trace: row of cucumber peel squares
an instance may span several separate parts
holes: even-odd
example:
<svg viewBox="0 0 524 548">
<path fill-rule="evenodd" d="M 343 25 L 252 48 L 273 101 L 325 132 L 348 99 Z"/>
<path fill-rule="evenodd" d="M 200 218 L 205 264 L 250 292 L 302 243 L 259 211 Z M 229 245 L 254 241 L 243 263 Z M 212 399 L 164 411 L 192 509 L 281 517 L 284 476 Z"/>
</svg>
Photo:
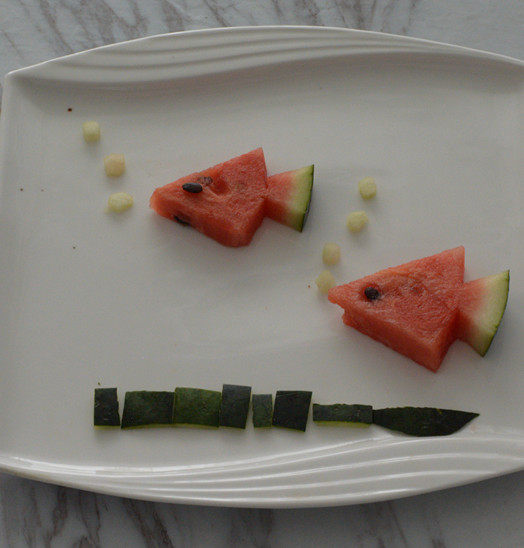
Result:
<svg viewBox="0 0 524 548">
<path fill-rule="evenodd" d="M 255 428 L 281 427 L 305 432 L 307 425 L 312 396 L 312 391 L 290 390 L 278 390 L 273 402 L 273 394 L 251 394 L 251 386 L 224 384 L 221 392 L 197 388 L 178 387 L 174 391 L 126 391 L 122 417 L 120 421 L 117 388 L 94 388 L 94 427 L 119 427 L 123 429 L 159 426 L 186 426 L 208 428 L 228 427 L 242 429 L 246 428 L 250 405 L 252 409 L 252 421 Z M 368 426 L 374 424 L 393 430 L 416 436 L 450 435 L 479 415 L 471 412 L 427 407 L 402 407 L 375 409 L 370 405 L 354 404 L 334 404 L 324 405 L 313 403 L 313 421 L 320 425 Z"/>
</svg>

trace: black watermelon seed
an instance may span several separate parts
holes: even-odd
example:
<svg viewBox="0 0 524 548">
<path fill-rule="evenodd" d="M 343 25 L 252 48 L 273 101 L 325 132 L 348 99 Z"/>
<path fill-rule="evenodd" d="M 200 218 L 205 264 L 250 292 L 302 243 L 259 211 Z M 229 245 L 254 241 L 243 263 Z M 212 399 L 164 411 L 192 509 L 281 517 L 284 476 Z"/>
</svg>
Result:
<svg viewBox="0 0 524 548">
<path fill-rule="evenodd" d="M 182 185 L 183 190 L 190 193 L 198 193 L 202 191 L 203 189 L 202 185 L 198 183 L 190 182 Z"/>
<path fill-rule="evenodd" d="M 190 226 L 190 222 L 183 219 L 175 215 L 173 217 L 176 222 L 182 225 L 186 226 Z"/>
<path fill-rule="evenodd" d="M 375 288 L 370 286 L 365 288 L 364 293 L 367 299 L 371 301 L 374 300 L 378 299 L 380 296 L 380 292 Z"/>
<path fill-rule="evenodd" d="M 207 176 L 202 176 L 198 178 L 198 183 L 202 184 L 203 186 L 207 186 L 213 183 L 213 179 L 211 177 Z"/>
</svg>

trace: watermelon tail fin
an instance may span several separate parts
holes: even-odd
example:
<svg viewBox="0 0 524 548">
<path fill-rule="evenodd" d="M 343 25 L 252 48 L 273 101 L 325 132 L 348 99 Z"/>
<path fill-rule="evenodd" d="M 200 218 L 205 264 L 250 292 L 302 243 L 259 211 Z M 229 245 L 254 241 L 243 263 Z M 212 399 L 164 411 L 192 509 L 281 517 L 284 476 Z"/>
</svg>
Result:
<svg viewBox="0 0 524 548">
<path fill-rule="evenodd" d="M 489 276 L 466 283 L 462 289 L 459 302 L 458 325 L 458 337 L 472 347 L 476 352 L 482 356 L 486 354 L 497 332 L 506 308 L 509 292 L 510 271 L 506 270 L 498 274 Z"/>
</svg>

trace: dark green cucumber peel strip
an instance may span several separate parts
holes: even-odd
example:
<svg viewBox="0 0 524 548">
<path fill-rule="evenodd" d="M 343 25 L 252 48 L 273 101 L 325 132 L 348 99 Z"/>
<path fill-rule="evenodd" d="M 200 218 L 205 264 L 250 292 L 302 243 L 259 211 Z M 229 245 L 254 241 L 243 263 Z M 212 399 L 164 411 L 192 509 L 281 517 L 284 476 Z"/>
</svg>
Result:
<svg viewBox="0 0 524 548">
<path fill-rule="evenodd" d="M 373 410 L 373 423 L 386 428 L 414 436 L 440 436 L 449 435 L 459 430 L 469 422 L 480 415 L 477 413 L 454 410 L 423 407 L 399 407 L 395 408 L 388 408 Z"/>
<path fill-rule="evenodd" d="M 273 409 L 273 399 L 272 394 L 253 394 L 252 398 L 253 418 L 253 426 L 256 428 L 264 428 L 271 427 L 272 423 Z"/>
<path fill-rule="evenodd" d="M 117 388 L 95 388 L 94 393 L 94 426 L 115 427 L 120 427 L 119 404 L 117 394 Z"/>
<path fill-rule="evenodd" d="M 126 392 L 121 427 L 121 429 L 146 426 L 168 425 L 172 424 L 174 403 L 174 392 L 160 391 L 133 391 Z"/>
<path fill-rule="evenodd" d="M 244 429 L 245 430 L 251 397 L 251 387 L 247 386 L 223 384 L 222 397 L 220 409 L 220 426 Z"/>
<path fill-rule="evenodd" d="M 373 415 L 372 406 L 368 405 L 356 404 L 351 405 L 338 403 L 329 405 L 313 404 L 313 421 L 325 423 L 329 424 L 330 422 L 337 423 L 341 423 L 369 425 L 372 423 Z"/>
<path fill-rule="evenodd" d="M 96 388 L 94 392 L 94 426 L 99 427 L 110 427 L 133 428 L 179 424 L 209 427 L 227 426 L 245 429 L 251 396 L 251 387 L 224 384 L 222 392 L 193 388 L 178 387 L 174 392 L 136 391 L 126 392 L 121 423 L 118 410 L 117 388 Z M 453 434 L 479 415 L 473 412 L 425 407 L 399 407 L 373 410 L 371 406 L 358 404 L 339 404 L 325 405 L 313 404 L 313 421 L 327 425 L 334 424 L 373 424 L 414 436 L 441 436 Z M 274 408 L 272 394 L 253 394 L 253 424 L 256 428 L 278 426 L 302 431 L 306 430 L 312 393 L 308 391 L 277 391 Z"/>
<path fill-rule="evenodd" d="M 282 390 L 276 392 L 272 423 L 275 426 L 298 430 L 305 432 L 309 413 L 309 409 L 312 395 L 312 391 L 294 391 Z"/>
<path fill-rule="evenodd" d="M 222 392 L 196 388 L 176 387 L 175 392 L 174 417 L 173 423 L 181 425 L 186 425 L 218 428 Z"/>
</svg>

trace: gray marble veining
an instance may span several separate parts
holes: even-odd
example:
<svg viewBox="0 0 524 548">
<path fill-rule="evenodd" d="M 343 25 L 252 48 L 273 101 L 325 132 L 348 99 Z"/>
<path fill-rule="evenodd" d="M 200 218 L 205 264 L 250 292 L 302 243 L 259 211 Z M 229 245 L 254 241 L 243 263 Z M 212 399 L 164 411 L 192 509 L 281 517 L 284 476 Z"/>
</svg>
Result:
<svg viewBox="0 0 524 548">
<path fill-rule="evenodd" d="M 0 474 L 0 546 L 128 546 L 247 547 L 284 546 L 421 547 L 524 547 L 524 524 L 522 518 L 524 474 L 520 473 L 471 485 L 396 501 L 336 508 L 296 510 L 265 510 L 194 507 L 143 502 L 100 495 L 40 483 Z M 517 57 L 524 58 L 524 1 L 518 0 L 99 0 L 0 0 L 0 78 L 11 70 L 62 55 L 123 40 L 172 31 L 223 26 L 278 24 L 337 26 L 409 35 L 489 50 Z"/>
<path fill-rule="evenodd" d="M 135 0 L 1 0 L 0 5 L 0 74 L 44 60 L 98 46 L 149 35 L 174 31 L 213 27 L 270 24 L 336 26 L 369 30 L 420 37 L 489 50 L 518 57 L 522 56 L 524 48 L 524 34 L 521 29 L 524 18 L 524 3 L 520 0 L 345 0 Z"/>
<path fill-rule="evenodd" d="M 522 475 L 515 474 L 467 486 L 395 501 L 333 508 L 274 510 L 216 508 L 163 504 L 123 499 L 43 484 L 4 475 L 0 477 L 0 546 L 129 546 L 224 547 L 235 546 L 258 547 L 282 547 L 299 545 L 303 547 L 335 546 L 368 547 L 430 547 L 434 548 L 457 547 L 518 547 L 524 544 L 524 529 L 521 522 L 522 492 Z"/>
</svg>

